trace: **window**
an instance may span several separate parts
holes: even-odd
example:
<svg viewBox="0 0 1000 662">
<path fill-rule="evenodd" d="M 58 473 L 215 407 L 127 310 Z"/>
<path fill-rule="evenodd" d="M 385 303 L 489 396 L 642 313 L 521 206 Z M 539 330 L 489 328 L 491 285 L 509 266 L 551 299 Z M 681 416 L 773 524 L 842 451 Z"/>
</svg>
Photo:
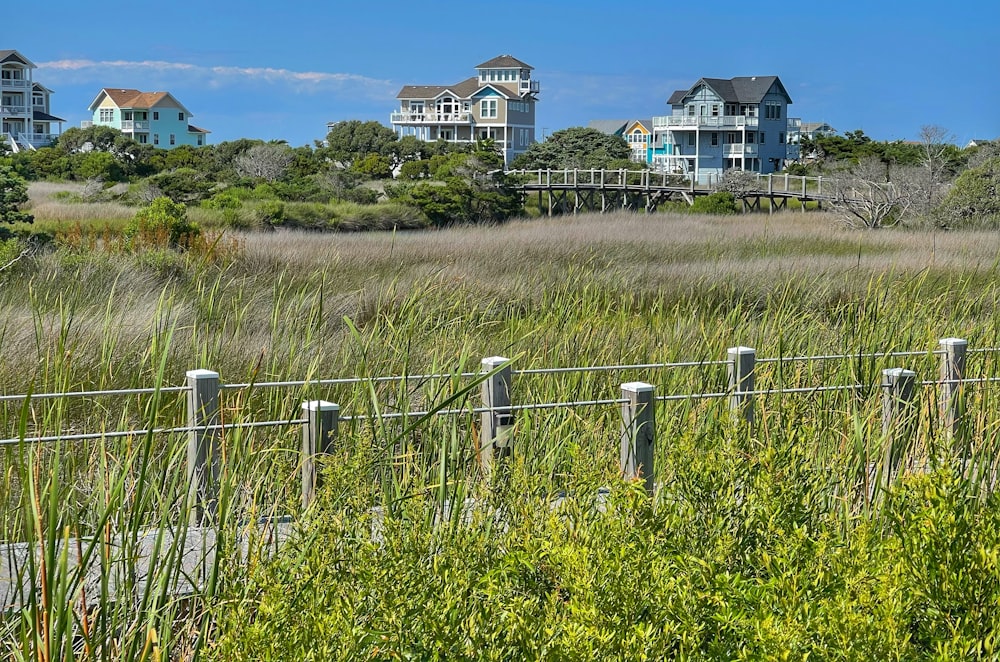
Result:
<svg viewBox="0 0 1000 662">
<path fill-rule="evenodd" d="M 153 111 L 152 115 L 152 119 L 155 120 L 159 120 L 159 115 L 158 111 Z"/>
<path fill-rule="evenodd" d="M 148 140 L 148 138 L 147 134 L 141 133 L 136 135 L 136 140 L 141 144 L 146 144 Z"/>
<path fill-rule="evenodd" d="M 687 108 L 687 115 L 690 116 L 694 116 L 695 114 L 695 110 L 694 105 L 688 105 Z"/>
<path fill-rule="evenodd" d="M 715 117 L 719 116 L 720 109 L 718 104 L 713 104 L 712 107 L 712 116 Z"/>
<path fill-rule="evenodd" d="M 480 114 L 482 118 L 498 118 L 498 104 L 496 99 L 483 99 L 481 102 L 481 107 Z"/>
<path fill-rule="evenodd" d="M 768 101 L 765 105 L 765 119 L 781 119 L 781 106 L 780 102 Z"/>
<path fill-rule="evenodd" d="M 765 132 L 761 131 L 763 132 L 760 132 L 760 137 L 759 142 L 760 144 L 764 144 L 765 142 Z"/>
<path fill-rule="evenodd" d="M 202 135 L 198 135 L 197 138 L 197 145 L 200 146 L 204 145 L 204 139 Z"/>
<path fill-rule="evenodd" d="M 695 135 L 693 132 L 689 132 L 691 133 L 688 133 L 688 145 L 690 146 L 694 146 L 695 144 Z"/>
<path fill-rule="evenodd" d="M 752 132 L 747 132 L 746 137 L 746 142 L 749 144 L 753 144 L 755 141 L 755 134 Z"/>
<path fill-rule="evenodd" d="M 718 138 L 719 134 L 715 132 L 714 132 L 712 133 L 711 134 L 711 145 L 716 147 L 719 143 Z"/>
<path fill-rule="evenodd" d="M 175 145 L 176 143 L 175 134 L 170 134 L 169 137 L 169 144 L 171 145 Z"/>
<path fill-rule="evenodd" d="M 157 134 L 153 134 L 153 144 L 155 145 L 159 145 L 160 140 L 159 139 L 159 135 Z M 155 118 L 155 114 L 154 112 L 154 116 Z"/>
<path fill-rule="evenodd" d="M 44 106 L 44 98 L 42 94 L 36 94 L 38 93 L 32 95 L 32 102 L 34 106 Z"/>
<path fill-rule="evenodd" d="M 185 117 L 183 112 L 179 112 L 178 115 L 178 120 L 180 121 L 184 121 Z"/>
<path fill-rule="evenodd" d="M 107 108 L 103 108 L 99 110 L 99 122 L 112 122 L 114 119 L 114 110 Z"/>
<path fill-rule="evenodd" d="M 729 144 L 735 144 L 740 142 L 738 134 L 735 132 L 728 132 L 726 135 L 726 142 Z"/>
<path fill-rule="evenodd" d="M 779 144 L 784 144 L 785 142 L 785 133 L 783 132 L 779 132 Z"/>
</svg>

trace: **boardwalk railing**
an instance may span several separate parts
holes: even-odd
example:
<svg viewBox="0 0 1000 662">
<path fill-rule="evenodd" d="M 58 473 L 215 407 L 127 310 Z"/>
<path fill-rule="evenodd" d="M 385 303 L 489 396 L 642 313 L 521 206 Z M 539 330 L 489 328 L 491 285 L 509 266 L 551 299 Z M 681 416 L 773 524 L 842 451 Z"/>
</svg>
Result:
<svg viewBox="0 0 1000 662">
<path fill-rule="evenodd" d="M 538 170 L 512 170 L 508 172 L 524 195 L 539 194 L 539 206 L 543 208 L 542 193 L 548 194 L 548 211 L 576 212 L 582 210 L 604 212 L 619 208 L 655 211 L 658 205 L 669 200 L 682 199 L 692 205 L 695 197 L 710 194 L 716 190 L 720 182 L 720 175 L 707 174 L 704 181 L 699 182 L 685 174 L 673 174 L 656 170 L 542 169 Z M 760 209 L 761 199 L 769 199 L 769 211 L 787 208 L 787 200 L 793 199 L 801 203 L 800 210 L 805 211 L 807 202 L 814 202 L 817 208 L 834 199 L 836 182 L 822 177 L 795 176 L 786 173 L 774 174 L 755 173 L 752 181 L 741 195 L 746 209 Z"/>
</svg>

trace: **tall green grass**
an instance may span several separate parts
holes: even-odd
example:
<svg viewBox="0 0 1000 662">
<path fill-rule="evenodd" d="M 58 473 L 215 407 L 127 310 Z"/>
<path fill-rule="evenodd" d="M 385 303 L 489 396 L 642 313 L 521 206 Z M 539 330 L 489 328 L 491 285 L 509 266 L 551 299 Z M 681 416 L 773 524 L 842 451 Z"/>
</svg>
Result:
<svg viewBox="0 0 1000 662">
<path fill-rule="evenodd" d="M 852 651 L 892 657 L 990 652 L 995 507 L 989 481 L 996 449 L 994 386 L 969 387 L 961 445 L 942 437 L 933 388 L 920 388 L 915 442 L 889 482 L 877 384 L 882 367 L 912 367 L 922 379 L 935 379 L 939 337 L 964 336 L 972 348 L 993 346 L 998 335 L 994 234 L 860 233 L 837 231 L 813 215 L 713 219 L 666 215 L 577 217 L 431 232 L 336 236 L 288 233 L 242 236 L 225 251 L 131 253 L 75 246 L 36 256 L 1 274 L 0 384 L 6 394 L 181 385 L 186 370 L 207 367 L 241 388 L 224 390 L 218 554 L 194 595 L 175 595 L 188 508 L 183 434 L 4 446 L 2 536 L 43 550 L 24 574 L 32 588 L 24 609 L 7 613 L 0 647 L 13 659 L 321 659 L 370 656 L 599 658 L 616 657 L 761 658 Z M 504 355 L 525 368 L 719 360 L 732 345 L 754 346 L 761 357 L 851 353 L 842 361 L 759 364 L 757 388 L 860 383 L 859 391 L 758 396 L 758 424 L 751 432 L 732 420 L 722 399 L 671 401 L 657 404 L 657 496 L 652 502 L 617 479 L 620 409 L 610 405 L 518 413 L 515 458 L 505 480 L 483 473 L 478 461 L 477 384 L 457 375 L 477 371 L 481 356 Z M 2 403 L 3 437 L 182 426 L 182 398 L 175 392 Z M 515 376 L 514 403 L 611 399 L 624 381 L 649 380 L 661 395 L 725 391 L 725 366 Z M 305 399 L 337 401 L 345 415 L 317 508 L 299 513 L 297 427 L 238 429 L 239 422 L 297 419 Z M 163 561 L 146 580 L 108 572 L 92 581 L 79 574 L 80 561 L 134 558 L 149 531 Z M 294 540 L 274 556 L 257 521 L 289 513 L 302 522 Z M 442 377 L 290 388 L 260 386 L 268 381 L 407 374 Z M 375 415 L 442 408 L 466 410 L 456 416 L 380 419 Z M 970 356 L 970 377 L 996 375 L 995 354 Z M 927 354 L 890 360 L 883 354 L 904 349 Z"/>
</svg>

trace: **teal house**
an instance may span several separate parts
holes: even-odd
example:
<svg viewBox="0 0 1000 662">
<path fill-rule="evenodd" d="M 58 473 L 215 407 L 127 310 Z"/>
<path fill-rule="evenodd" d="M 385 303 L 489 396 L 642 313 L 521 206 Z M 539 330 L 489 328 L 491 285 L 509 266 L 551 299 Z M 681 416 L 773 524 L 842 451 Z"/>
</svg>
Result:
<svg viewBox="0 0 1000 662">
<path fill-rule="evenodd" d="M 140 143 L 168 149 L 181 145 L 198 146 L 207 144 L 208 130 L 197 127 L 190 123 L 193 114 L 168 92 L 143 92 L 133 89 L 103 88 L 88 108 L 93 114 L 92 121 L 83 122 L 84 128 L 93 125 L 108 126 L 119 130 Z"/>
</svg>

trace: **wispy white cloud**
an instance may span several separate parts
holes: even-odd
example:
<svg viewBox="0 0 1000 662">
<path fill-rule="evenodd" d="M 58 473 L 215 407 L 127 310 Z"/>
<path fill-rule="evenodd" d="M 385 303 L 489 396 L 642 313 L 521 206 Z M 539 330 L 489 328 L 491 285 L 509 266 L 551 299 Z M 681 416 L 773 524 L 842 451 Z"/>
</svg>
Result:
<svg viewBox="0 0 1000 662">
<path fill-rule="evenodd" d="M 95 81 L 110 85 L 122 84 L 116 79 L 128 77 L 132 82 L 141 77 L 168 84 L 174 79 L 187 83 L 196 82 L 213 87 L 262 84 L 272 85 L 285 84 L 295 92 L 340 91 L 358 93 L 380 98 L 393 95 L 395 90 L 391 81 L 372 78 L 357 74 L 313 71 L 297 71 L 281 68 L 257 67 L 215 66 L 157 60 L 113 60 L 65 59 L 39 63 L 40 77 L 53 83 Z M 125 82 L 130 85 L 139 83 Z"/>
</svg>

